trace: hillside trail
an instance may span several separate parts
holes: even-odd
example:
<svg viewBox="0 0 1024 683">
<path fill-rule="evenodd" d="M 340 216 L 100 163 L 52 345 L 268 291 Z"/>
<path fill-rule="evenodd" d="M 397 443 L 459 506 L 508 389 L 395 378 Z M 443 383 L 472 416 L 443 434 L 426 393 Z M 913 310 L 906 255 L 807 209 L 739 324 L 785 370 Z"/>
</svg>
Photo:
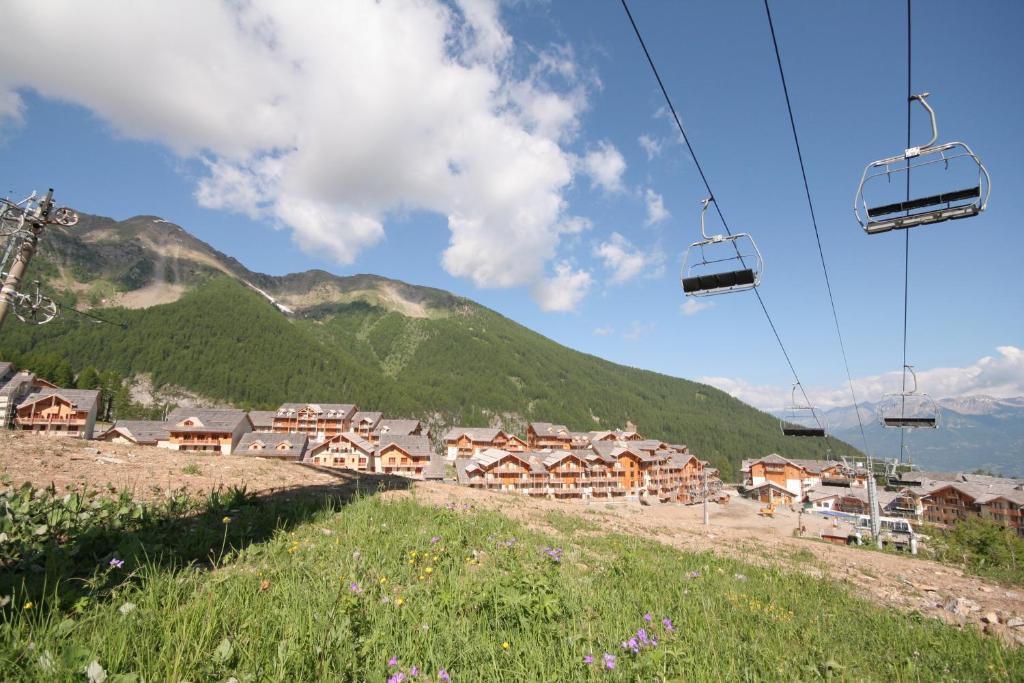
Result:
<svg viewBox="0 0 1024 683">
<path fill-rule="evenodd" d="M 416 482 L 410 489 L 381 492 L 385 499 L 412 497 L 424 505 L 469 504 L 480 510 L 493 510 L 541 531 L 561 534 L 551 513 L 575 516 L 584 521 L 572 533 L 619 533 L 644 538 L 691 552 L 706 552 L 762 566 L 773 566 L 838 581 L 857 594 L 880 605 L 932 617 L 963 628 L 975 626 L 1012 644 L 1024 644 L 1024 587 L 1005 586 L 929 560 L 859 548 L 827 544 L 819 540 L 818 533 L 830 527 L 827 520 L 780 507 L 775 518 L 758 517 L 759 503 L 733 496 L 727 505 L 710 505 L 710 526 L 704 527 L 702 506 L 662 505 L 642 506 L 634 502 L 591 502 L 530 499 L 518 494 L 487 492 L 441 482 Z M 285 492 L 301 495 L 349 494 L 359 486 L 355 473 L 251 457 L 180 454 L 150 447 L 43 437 L 0 431 L 0 487 L 16 487 L 27 481 L 40 487 L 52 484 L 59 490 L 82 487 L 111 491 L 130 490 L 139 500 L 157 500 L 182 489 L 198 496 L 221 487 L 243 486 L 254 495 Z M 799 522 L 808 529 L 804 538 L 792 535 Z M 680 567 L 681 580 L 689 568 Z"/>
</svg>

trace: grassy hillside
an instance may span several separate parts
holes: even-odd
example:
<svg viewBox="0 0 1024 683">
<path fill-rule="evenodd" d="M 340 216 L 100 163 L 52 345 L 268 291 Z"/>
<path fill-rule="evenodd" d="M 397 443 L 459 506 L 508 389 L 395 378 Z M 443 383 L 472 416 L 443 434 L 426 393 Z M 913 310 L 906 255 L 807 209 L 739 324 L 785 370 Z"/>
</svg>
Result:
<svg viewBox="0 0 1024 683">
<path fill-rule="evenodd" d="M 615 427 L 632 420 L 644 434 L 687 445 L 696 453 L 720 465 L 727 476 L 735 472 L 740 459 L 776 451 L 792 457 L 824 456 L 826 446 L 818 441 L 783 438 L 775 419 L 705 385 L 623 366 L 568 349 L 489 310 L 463 300 L 443 316 L 415 318 L 360 301 L 322 305 L 306 310 L 302 318 L 290 319 L 238 281 L 222 276 L 206 280 L 178 301 L 141 310 L 108 309 L 103 314 L 127 327 L 89 324 L 70 315 L 41 327 L 8 324 L 0 338 L 0 359 L 55 352 L 70 360 L 76 371 L 89 365 L 123 374 L 150 373 L 157 385 L 169 383 L 245 407 L 272 408 L 286 401 L 349 401 L 391 414 L 426 418 L 439 428 L 451 424 L 486 424 L 497 418 L 508 428 L 520 430 L 525 419 L 560 422 L 578 431 Z M 855 453 L 848 445 L 829 439 L 833 455 Z"/>
<path fill-rule="evenodd" d="M 386 503 L 378 497 L 257 500 L 215 496 L 198 508 L 179 498 L 155 506 L 138 506 L 126 497 L 109 502 L 24 490 L 13 494 L 8 563 L 0 562 L 0 586 L 11 599 L 0 606 L 0 679 L 24 681 L 82 680 L 135 681 L 680 681 L 845 680 L 850 681 L 1023 680 L 1024 654 L 978 632 L 874 606 L 834 581 L 685 552 L 630 536 L 601 534 L 594 520 L 552 514 L 550 529 L 538 533 L 496 513 L 422 506 L 411 499 Z M 53 522 L 55 511 L 84 508 L 96 513 L 80 521 L 74 514 Z"/>
</svg>

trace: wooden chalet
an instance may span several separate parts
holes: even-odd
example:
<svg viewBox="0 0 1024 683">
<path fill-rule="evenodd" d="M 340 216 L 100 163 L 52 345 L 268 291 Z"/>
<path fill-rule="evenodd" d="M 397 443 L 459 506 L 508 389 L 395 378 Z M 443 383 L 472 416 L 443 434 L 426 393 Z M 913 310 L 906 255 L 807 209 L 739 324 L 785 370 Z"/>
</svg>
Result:
<svg viewBox="0 0 1024 683">
<path fill-rule="evenodd" d="M 296 462 L 300 461 L 306 453 L 306 447 L 308 440 L 305 434 L 276 434 L 272 432 L 248 432 L 243 435 L 234 451 L 235 455 L 250 455 L 262 458 L 272 458 L 276 460 L 290 460 Z"/>
<path fill-rule="evenodd" d="M 95 437 L 99 440 L 116 443 L 155 446 L 161 441 L 166 441 L 170 438 L 166 422 L 160 421 L 136 420 L 119 420 L 107 430 Z"/>
<path fill-rule="evenodd" d="M 353 431 L 344 433 L 311 447 L 308 452 L 307 460 L 315 464 L 331 467 L 339 467 L 361 472 L 373 471 L 376 448 L 369 440 Z"/>
<path fill-rule="evenodd" d="M 795 500 L 802 501 L 810 489 L 823 485 L 865 486 L 868 473 L 864 470 L 855 470 L 837 461 L 802 460 L 788 459 L 774 453 L 760 459 L 743 461 L 744 487 L 754 489 L 767 482 L 771 482 L 789 491 Z"/>
<path fill-rule="evenodd" d="M 354 414 L 352 421 L 352 426 L 351 431 L 358 435 L 365 440 L 369 440 L 374 431 L 383 419 L 383 415 L 381 412 L 359 411 Z"/>
<path fill-rule="evenodd" d="M 88 439 L 92 439 L 99 406 L 99 391 L 45 387 L 32 390 L 27 397 L 18 404 L 15 411 L 14 422 L 15 429 L 56 436 L 67 436 Z"/>
<path fill-rule="evenodd" d="M 177 451 L 208 452 L 230 455 L 245 433 L 252 431 L 252 426 L 246 413 L 240 410 L 222 409 L 176 408 L 167 418 L 168 440 L 157 443 L 159 447 Z"/>
<path fill-rule="evenodd" d="M 571 450 L 572 446 L 572 433 L 566 426 L 543 422 L 530 422 L 527 428 L 527 442 L 530 450 Z"/>
<path fill-rule="evenodd" d="M 444 444 L 447 460 L 452 461 L 458 458 L 470 458 L 488 449 L 505 450 L 510 438 L 502 429 L 492 428 L 453 427 L 444 435 Z"/>
<path fill-rule="evenodd" d="M 393 436 L 387 435 L 382 437 L 376 448 L 374 459 L 374 471 L 379 473 L 394 474 L 414 478 L 443 478 L 444 467 L 443 462 L 433 451 L 429 438 L 423 435 L 407 435 Z"/>
<path fill-rule="evenodd" d="M 539 461 L 522 452 L 512 452 L 495 448 L 490 448 L 477 453 L 471 458 L 461 458 L 456 460 L 456 472 L 459 483 L 474 488 L 496 491 L 515 492 L 525 495 L 542 496 L 547 494 L 548 472 Z"/>
<path fill-rule="evenodd" d="M 304 434 L 313 442 L 323 441 L 350 430 L 352 425 L 352 419 L 356 412 L 356 406 L 349 404 L 285 403 L 277 410 L 272 423 L 272 432 L 279 433 Z"/>
</svg>

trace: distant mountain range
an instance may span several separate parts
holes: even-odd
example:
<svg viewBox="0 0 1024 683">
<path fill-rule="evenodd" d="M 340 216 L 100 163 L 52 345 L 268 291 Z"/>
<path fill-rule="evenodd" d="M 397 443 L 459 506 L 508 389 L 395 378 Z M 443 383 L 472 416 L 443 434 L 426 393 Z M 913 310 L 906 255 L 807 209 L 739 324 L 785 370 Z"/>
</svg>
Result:
<svg viewBox="0 0 1024 683">
<path fill-rule="evenodd" d="M 798 458 L 822 457 L 826 453 L 855 455 L 857 450 L 834 438 L 827 442 L 783 437 L 776 419 L 710 386 L 617 364 L 564 347 L 462 296 L 373 275 L 339 276 L 320 270 L 277 276 L 256 273 L 177 226 L 155 216 L 139 216 L 122 221 L 84 214 L 75 228 L 49 227 L 30 270 L 48 292 L 58 292 L 63 305 L 90 308 L 122 326 L 93 324 L 69 313 L 44 326 L 6 325 L 0 337 L 0 357 L 30 365 L 33 355 L 69 361 L 75 373 L 88 366 L 152 380 L 153 387 L 174 386 L 220 403 L 253 408 L 274 408 L 286 401 L 357 402 L 362 408 L 426 420 L 437 434 L 450 425 L 491 425 L 522 432 L 526 420 L 558 422 L 576 431 L 622 427 L 632 421 L 643 434 L 690 447 L 693 452 L 722 468 L 726 480 L 737 475 L 739 460 L 775 452 Z"/>
<path fill-rule="evenodd" d="M 911 458 L 924 469 L 947 471 L 970 471 L 981 469 L 1012 476 L 1024 476 L 1024 397 L 1000 399 L 980 395 L 938 400 L 940 419 L 938 428 L 907 430 L 906 440 Z M 899 455 L 900 430 L 881 427 L 876 413 L 877 404 L 863 402 L 860 406 L 869 448 L 873 454 L 883 457 L 895 457 Z M 834 436 L 858 447 L 862 445 L 856 410 L 851 406 L 826 410 L 829 428 Z"/>
</svg>

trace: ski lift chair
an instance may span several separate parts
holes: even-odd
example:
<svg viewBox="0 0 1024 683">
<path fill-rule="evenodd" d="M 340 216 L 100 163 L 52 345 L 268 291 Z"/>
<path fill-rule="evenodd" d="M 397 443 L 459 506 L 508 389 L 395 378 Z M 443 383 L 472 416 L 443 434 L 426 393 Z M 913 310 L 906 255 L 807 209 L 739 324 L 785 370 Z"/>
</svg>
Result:
<svg viewBox="0 0 1024 683">
<path fill-rule="evenodd" d="M 793 384 L 791 404 L 785 408 L 783 416 L 780 421 L 782 433 L 786 436 L 809 437 L 826 437 L 826 419 L 822 411 L 809 405 L 806 401 L 802 404 L 797 402 L 796 391 L 800 384 Z"/>
<path fill-rule="evenodd" d="M 705 229 L 705 215 L 713 197 L 704 198 L 701 216 L 701 240 L 691 244 L 684 255 L 681 283 L 686 296 L 707 296 L 751 289 L 759 285 L 763 268 L 763 259 L 755 243 L 748 233 L 738 233 L 730 235 L 707 235 Z"/>
<path fill-rule="evenodd" d="M 911 365 L 905 365 L 905 370 L 910 372 L 913 381 L 912 390 L 886 394 L 883 396 L 878 409 L 879 418 L 882 426 L 892 428 L 938 428 L 939 409 L 937 403 L 925 393 L 918 393 L 916 376 Z"/>
<path fill-rule="evenodd" d="M 979 158 L 966 143 L 957 141 L 935 144 L 938 136 L 935 112 L 925 99 L 931 94 L 926 92 L 909 98 L 922 104 L 931 118 L 932 138 L 926 145 L 906 149 L 902 154 L 872 162 L 865 169 L 854 201 L 854 211 L 859 223 L 868 235 L 975 216 L 986 209 L 991 189 L 990 175 Z M 873 180 L 884 177 L 891 182 L 893 175 L 942 164 L 944 171 L 949 172 L 951 161 L 959 166 L 965 165 L 977 168 L 977 184 L 966 188 L 955 189 L 883 205 L 869 206 L 864 195 L 866 185 L 874 186 Z"/>
</svg>

